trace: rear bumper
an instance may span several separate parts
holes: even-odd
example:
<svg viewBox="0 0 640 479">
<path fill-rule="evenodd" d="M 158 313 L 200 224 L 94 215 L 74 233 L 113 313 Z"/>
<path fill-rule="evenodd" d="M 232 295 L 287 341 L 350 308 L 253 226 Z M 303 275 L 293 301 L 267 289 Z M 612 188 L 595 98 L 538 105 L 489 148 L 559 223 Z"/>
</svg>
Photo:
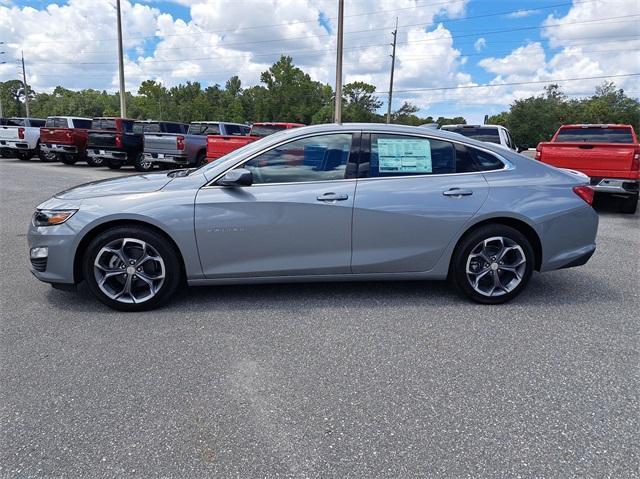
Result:
<svg viewBox="0 0 640 479">
<path fill-rule="evenodd" d="M 115 161 L 119 161 L 123 162 L 127 161 L 127 153 L 123 151 L 93 148 L 89 148 L 91 149 L 87 149 L 87 156 L 91 158 L 97 158 Z"/>
<path fill-rule="evenodd" d="M 59 153 L 74 154 L 78 154 L 79 150 L 77 146 L 73 145 L 69 145 L 50 143 L 41 143 L 40 148 L 44 153 Z"/>
<path fill-rule="evenodd" d="M 189 165 L 189 158 L 185 155 L 166 154 L 160 153 L 154 153 L 144 152 L 144 160 L 149 161 L 153 163 L 164 163 L 184 165 Z"/>
<path fill-rule="evenodd" d="M 0 140 L 0 148 L 4 148 L 22 150 L 26 151 L 31 149 L 28 143 L 22 140 Z"/>
<path fill-rule="evenodd" d="M 639 189 L 640 181 L 635 179 L 603 178 L 591 177 L 591 184 L 596 192 L 601 193 L 627 195 L 638 195 Z"/>
</svg>

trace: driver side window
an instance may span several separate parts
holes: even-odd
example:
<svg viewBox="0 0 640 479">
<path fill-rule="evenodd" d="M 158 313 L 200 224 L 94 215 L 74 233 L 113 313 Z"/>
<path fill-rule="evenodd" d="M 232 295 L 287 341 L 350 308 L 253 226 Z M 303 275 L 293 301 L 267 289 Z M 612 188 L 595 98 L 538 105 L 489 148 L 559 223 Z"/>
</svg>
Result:
<svg viewBox="0 0 640 479">
<path fill-rule="evenodd" d="M 254 184 L 324 181 L 344 179 L 352 141 L 352 133 L 340 133 L 303 138 L 274 148 L 260 155 L 245 163 L 242 167 L 252 171 Z"/>
</svg>

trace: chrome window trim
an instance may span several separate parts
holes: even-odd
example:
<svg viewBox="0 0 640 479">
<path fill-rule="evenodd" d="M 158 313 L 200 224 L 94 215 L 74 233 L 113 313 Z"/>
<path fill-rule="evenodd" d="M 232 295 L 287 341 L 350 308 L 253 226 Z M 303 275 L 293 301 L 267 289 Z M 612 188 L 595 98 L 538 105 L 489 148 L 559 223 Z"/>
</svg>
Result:
<svg viewBox="0 0 640 479">
<path fill-rule="evenodd" d="M 229 188 L 221 185 L 215 185 L 216 182 L 229 171 L 238 167 L 258 156 L 264 153 L 287 143 L 315 136 L 323 136 L 342 133 L 355 134 L 353 133 L 390 135 L 403 136 L 413 136 L 430 140 L 443 141 L 458 144 L 470 148 L 479 150 L 496 157 L 499 161 L 503 163 L 503 168 L 491 170 L 471 172 L 413 175 L 391 176 L 383 177 L 347 178 L 332 180 L 324 180 L 297 182 L 263 183 L 250 186 L 260 186 L 325 183 L 339 181 L 363 181 L 397 179 L 472 175 L 503 172 L 515 169 L 514 164 L 500 154 L 488 149 L 473 145 L 457 139 L 442 138 L 420 133 L 416 133 L 382 132 L 378 130 L 338 130 L 327 132 L 319 132 L 311 133 L 282 141 L 277 143 L 267 150 L 263 150 L 239 161 L 220 174 L 205 184 L 202 188 Z"/>
</svg>

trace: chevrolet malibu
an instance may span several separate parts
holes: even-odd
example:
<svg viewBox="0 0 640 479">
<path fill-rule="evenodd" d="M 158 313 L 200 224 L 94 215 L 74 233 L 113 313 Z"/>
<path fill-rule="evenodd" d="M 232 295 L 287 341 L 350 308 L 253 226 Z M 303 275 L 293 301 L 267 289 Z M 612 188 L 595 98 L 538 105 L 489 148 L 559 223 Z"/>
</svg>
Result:
<svg viewBox="0 0 640 479">
<path fill-rule="evenodd" d="M 130 311 L 149 310 L 167 302 L 182 284 L 197 285 L 314 281 L 407 280 L 450 280 L 461 293 L 480 303 L 494 304 L 509 301 L 522 292 L 534 271 L 542 272 L 583 265 L 594 254 L 598 217 L 590 205 L 594 195 L 585 177 L 545 165 L 510 151 L 444 131 L 414 127 L 367 124 L 330 124 L 290 130 L 261 139 L 197 169 L 124 177 L 85 184 L 60 193 L 36 207 L 28 234 L 32 273 L 40 280 L 62 289 L 72 289 L 83 280 L 96 298 L 114 309 Z"/>
</svg>

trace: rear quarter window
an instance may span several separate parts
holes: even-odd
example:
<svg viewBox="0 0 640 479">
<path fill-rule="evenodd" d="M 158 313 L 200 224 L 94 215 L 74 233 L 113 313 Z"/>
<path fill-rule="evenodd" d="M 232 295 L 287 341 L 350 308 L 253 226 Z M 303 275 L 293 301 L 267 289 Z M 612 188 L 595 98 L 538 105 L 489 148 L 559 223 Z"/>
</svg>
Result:
<svg viewBox="0 0 640 479">
<path fill-rule="evenodd" d="M 589 127 L 587 128 L 563 128 L 559 131 L 555 141 L 558 142 L 581 142 L 604 143 L 634 143 L 633 136 L 630 128 L 611 128 Z"/>
<path fill-rule="evenodd" d="M 73 119 L 73 126 L 74 128 L 85 129 L 90 129 L 92 126 L 92 122 L 91 120 L 81 119 Z"/>
</svg>

